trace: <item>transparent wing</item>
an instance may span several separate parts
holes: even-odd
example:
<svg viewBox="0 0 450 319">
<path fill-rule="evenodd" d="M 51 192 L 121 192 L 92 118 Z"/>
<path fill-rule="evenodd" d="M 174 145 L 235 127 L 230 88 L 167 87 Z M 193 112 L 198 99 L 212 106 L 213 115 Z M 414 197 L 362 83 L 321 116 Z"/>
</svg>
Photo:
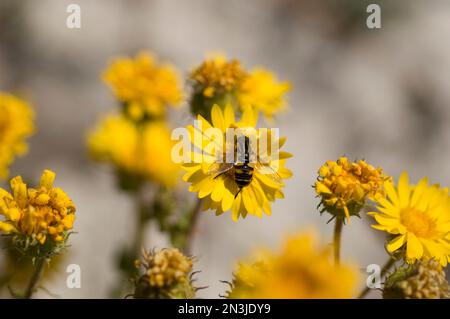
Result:
<svg viewBox="0 0 450 319">
<path fill-rule="evenodd" d="M 208 171 L 208 175 L 215 175 L 215 177 L 216 177 L 226 172 L 232 168 L 233 168 L 233 163 L 214 163 L 209 167 Z"/>
<path fill-rule="evenodd" d="M 268 177 L 278 184 L 283 184 L 282 178 L 280 176 L 269 164 L 264 164 L 259 162 L 255 162 L 257 163 L 254 163 L 254 169 L 258 171 L 260 173 Z"/>
</svg>

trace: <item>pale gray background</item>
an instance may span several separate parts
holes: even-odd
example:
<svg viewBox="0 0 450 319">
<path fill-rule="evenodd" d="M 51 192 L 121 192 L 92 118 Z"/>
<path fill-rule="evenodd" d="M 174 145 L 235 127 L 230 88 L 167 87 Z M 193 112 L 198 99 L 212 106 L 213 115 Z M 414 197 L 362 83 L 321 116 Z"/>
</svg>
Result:
<svg viewBox="0 0 450 319">
<path fill-rule="evenodd" d="M 118 1 L 56 0 L 34 1 L 0 0 L 0 91 L 9 90 L 28 97 L 36 109 L 38 132 L 32 139 L 30 153 L 15 163 L 11 172 L 37 179 L 44 168 L 52 168 L 58 175 L 56 183 L 72 197 L 77 206 L 76 234 L 71 239 L 72 247 L 57 276 L 43 284 L 49 291 L 62 297 L 104 298 L 117 276 L 112 261 L 114 251 L 133 235 L 132 205 L 129 197 L 114 188 L 114 177 L 108 169 L 90 162 L 86 157 L 85 134 L 101 114 L 115 108 L 115 102 L 108 88 L 98 78 L 112 57 L 147 48 L 175 64 L 185 73 L 202 60 L 205 52 L 219 50 L 240 59 L 247 68 L 262 65 L 276 72 L 280 78 L 292 81 L 293 89 L 289 96 L 291 108 L 289 113 L 279 117 L 277 124 L 288 138 L 287 149 L 296 155 L 287 165 L 295 172 L 285 189 L 286 199 L 275 202 L 272 217 L 251 218 L 234 223 L 228 213 L 218 218 L 211 213 L 202 214 L 194 248 L 199 261 L 195 268 L 201 271 L 199 283 L 210 287 L 200 293 L 200 297 L 217 297 L 227 287 L 218 280 L 230 280 L 234 262 L 262 244 L 277 248 L 285 233 L 312 227 L 318 228 L 325 243 L 331 242 L 332 225 L 326 225 L 327 216 L 320 217 L 316 210 L 317 201 L 312 188 L 318 167 L 326 160 L 345 154 L 352 158 L 364 158 L 396 176 L 406 169 L 414 181 L 428 175 L 431 181 L 449 185 L 450 177 L 449 159 L 450 107 L 449 73 L 450 65 L 450 1 L 395 1 L 396 6 L 383 4 L 383 26 L 381 30 L 368 30 L 365 26 L 365 1 L 296 1 L 292 0 L 216 1 L 201 0 Z M 362 267 L 370 263 L 383 263 L 386 257 L 383 248 L 383 235 L 369 228 L 367 217 L 360 222 L 355 219 L 345 230 L 343 241 L 343 257 L 357 263 Z M 67 263 L 78 263 L 82 269 L 82 289 L 66 289 L 64 267 Z M 66 5 L 77 2 L 82 7 L 82 30 L 66 29 Z M 167 241 L 153 228 L 149 228 L 146 245 L 163 247 Z M 41 290 L 36 296 L 46 298 L 48 294 Z"/>
</svg>

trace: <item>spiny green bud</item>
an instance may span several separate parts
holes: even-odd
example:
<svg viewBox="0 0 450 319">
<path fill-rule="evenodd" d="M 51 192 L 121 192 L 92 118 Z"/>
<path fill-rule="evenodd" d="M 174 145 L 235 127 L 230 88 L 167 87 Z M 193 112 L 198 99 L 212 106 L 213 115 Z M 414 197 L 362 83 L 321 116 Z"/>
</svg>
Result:
<svg viewBox="0 0 450 319">
<path fill-rule="evenodd" d="M 438 262 L 432 260 L 427 262 L 418 262 L 413 265 L 398 268 L 396 271 L 387 278 L 383 292 L 383 299 L 445 299 L 450 297 L 449 285 L 446 279 L 445 274 Z"/>
<path fill-rule="evenodd" d="M 143 272 L 135 281 L 135 290 L 133 297 L 139 299 L 167 299 L 194 298 L 196 289 L 192 284 L 192 278 L 193 258 L 185 256 L 177 248 L 169 248 L 158 251 L 153 251 L 149 252 L 143 251 L 142 256 L 142 260 L 137 260 L 135 264 L 137 268 L 143 268 Z"/>
</svg>

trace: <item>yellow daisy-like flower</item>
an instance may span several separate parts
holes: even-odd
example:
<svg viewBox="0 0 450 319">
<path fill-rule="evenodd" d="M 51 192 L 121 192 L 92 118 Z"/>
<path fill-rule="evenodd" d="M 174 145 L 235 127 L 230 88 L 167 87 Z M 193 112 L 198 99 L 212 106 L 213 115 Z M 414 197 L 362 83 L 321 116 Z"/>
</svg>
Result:
<svg viewBox="0 0 450 319">
<path fill-rule="evenodd" d="M 378 204 L 378 212 L 370 212 L 369 215 L 373 216 L 378 224 L 371 227 L 393 234 L 394 238 L 387 244 L 386 248 L 391 254 L 399 250 L 404 253 L 406 248 L 405 260 L 409 263 L 413 263 L 417 260 L 427 260 L 434 259 L 444 266 L 450 261 L 450 199 L 448 189 L 433 185 L 429 186 L 426 178 L 422 179 L 417 185 L 409 185 L 407 172 L 403 172 L 400 178 L 396 189 L 391 181 L 386 181 L 384 187 L 386 191 L 387 197 L 380 196 L 376 200 Z"/>
<path fill-rule="evenodd" d="M 321 197 L 322 212 L 325 210 L 334 216 L 342 218 L 344 215 L 348 220 L 351 215 L 357 215 L 368 199 L 373 199 L 377 196 L 384 195 L 383 185 L 386 180 L 392 179 L 384 175 L 381 168 L 376 168 L 362 160 L 355 162 L 351 162 L 346 157 L 342 157 L 335 161 L 327 161 L 319 170 L 318 175 L 318 180 L 315 184 L 316 194 Z"/>
<path fill-rule="evenodd" d="M 191 100 L 191 105 L 193 113 L 208 117 L 212 106 L 216 104 L 223 106 L 227 104 L 233 105 L 237 111 L 243 111 L 246 107 L 250 106 L 263 113 L 268 119 L 272 119 L 273 115 L 284 109 L 286 104 L 284 96 L 290 89 L 290 84 L 287 82 L 277 82 L 275 76 L 268 71 L 261 68 L 258 68 L 251 72 L 249 72 L 243 68 L 238 60 L 226 60 L 228 59 L 220 54 L 206 60 L 190 74 L 190 78 L 193 82 L 194 90 L 194 94 Z"/>
<path fill-rule="evenodd" d="M 42 175 L 40 182 L 37 188 L 28 188 L 19 175 L 11 180 L 11 184 L 12 194 L 3 189 L 0 189 L 0 215 L 4 216 L 5 220 L 0 222 L 0 230 L 7 234 L 20 235 L 31 239 L 26 240 L 27 244 L 31 245 L 39 243 L 43 246 L 50 237 L 55 242 L 61 242 L 65 240 L 68 231 L 72 229 L 75 218 L 75 205 L 65 192 L 62 189 L 53 187 L 53 182 L 55 178 L 55 173 L 46 169 Z"/>
<path fill-rule="evenodd" d="M 262 112 L 269 120 L 277 113 L 284 110 L 286 106 L 286 102 L 284 97 L 291 87 L 290 83 L 286 82 L 276 82 L 275 76 L 269 71 L 262 69 L 255 69 L 243 82 L 239 91 L 238 98 L 241 105 L 250 105 Z"/>
<path fill-rule="evenodd" d="M 239 188 L 236 179 L 236 166 L 221 174 L 212 174 L 210 169 L 225 158 L 218 158 L 216 150 L 220 150 L 227 154 L 234 151 L 234 145 L 227 144 L 227 131 L 231 128 L 252 129 L 256 126 L 258 114 L 252 109 L 247 107 L 238 123 L 235 119 L 235 115 L 232 105 L 227 105 L 223 111 L 218 105 L 214 105 L 211 112 L 212 125 L 200 115 L 198 115 L 199 128 L 191 125 L 187 127 L 192 142 L 195 147 L 189 156 L 194 162 L 183 164 L 183 168 L 187 171 L 183 178 L 184 181 L 191 183 L 189 191 L 198 193 L 198 197 L 204 200 L 203 209 L 213 209 L 219 215 L 231 209 L 232 213 L 232 218 L 235 222 L 241 217 L 245 218 L 248 214 L 262 217 L 263 213 L 271 215 L 271 204 L 275 199 L 284 197 L 282 190 L 283 184 L 282 179 L 288 178 L 293 174 L 285 166 L 286 159 L 292 156 L 288 152 L 278 151 L 278 158 L 268 162 L 269 171 L 272 166 L 279 180 L 272 179 L 268 173 L 254 169 L 252 179 L 248 186 Z M 277 150 L 284 145 L 286 138 L 282 137 L 278 140 L 268 140 L 268 149 Z M 211 128 L 217 128 L 220 136 L 209 133 Z M 259 135 L 255 137 L 258 141 L 263 137 Z M 215 149 L 209 149 L 208 145 L 214 145 Z M 200 136 L 199 140 L 196 136 Z"/>
<path fill-rule="evenodd" d="M 157 121 L 143 122 L 138 125 L 133 121 L 122 115 L 110 115 L 101 121 L 96 129 L 89 134 L 88 139 L 88 147 L 91 155 L 95 160 L 113 163 L 119 170 L 151 180 L 158 182 L 168 187 L 174 186 L 178 180 L 180 171 L 179 166 L 174 163 L 171 158 L 171 150 L 174 143 L 171 139 L 171 132 L 164 121 Z"/>
<path fill-rule="evenodd" d="M 30 106 L 24 101 L 19 99 L 12 95 L 0 92 L 0 179 L 7 178 L 9 171 L 8 169 L 16 156 L 23 155 L 27 150 L 27 146 L 25 139 L 31 135 L 34 131 L 34 122 L 33 124 L 34 115 Z"/>
<path fill-rule="evenodd" d="M 166 107 L 179 105 L 182 97 L 182 92 L 180 87 L 178 74 L 174 67 L 168 64 L 159 64 L 153 55 L 146 53 L 140 53 L 134 59 L 130 58 L 123 58 L 115 60 L 106 71 L 103 76 L 104 81 L 111 86 L 118 100 L 124 103 L 128 116 L 135 120 L 139 120 L 146 116 L 153 118 L 164 116 Z"/>
<path fill-rule="evenodd" d="M 234 276 L 231 290 L 227 298 L 276 299 L 305 299 L 328 298 L 350 298 L 354 295 L 357 278 L 357 269 L 351 266 L 345 265 L 336 266 L 331 262 L 329 248 L 318 247 L 315 236 L 309 232 L 288 238 L 281 252 L 261 251 L 256 262 L 242 262 Z"/>
</svg>

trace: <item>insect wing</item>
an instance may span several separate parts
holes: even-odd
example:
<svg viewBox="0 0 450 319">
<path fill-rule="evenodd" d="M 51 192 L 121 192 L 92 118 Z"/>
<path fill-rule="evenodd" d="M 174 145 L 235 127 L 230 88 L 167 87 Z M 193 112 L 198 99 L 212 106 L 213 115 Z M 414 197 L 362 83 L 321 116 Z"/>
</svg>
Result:
<svg viewBox="0 0 450 319">
<path fill-rule="evenodd" d="M 267 176 L 269 178 L 273 181 L 279 184 L 283 184 L 282 178 L 280 176 L 269 164 L 263 164 L 259 162 L 256 162 L 254 165 L 254 169 L 256 170 L 263 175 Z"/>
<path fill-rule="evenodd" d="M 209 167 L 208 171 L 208 175 L 215 175 L 215 177 L 216 177 L 226 172 L 232 168 L 233 168 L 233 164 L 231 163 L 214 163 Z"/>
</svg>

